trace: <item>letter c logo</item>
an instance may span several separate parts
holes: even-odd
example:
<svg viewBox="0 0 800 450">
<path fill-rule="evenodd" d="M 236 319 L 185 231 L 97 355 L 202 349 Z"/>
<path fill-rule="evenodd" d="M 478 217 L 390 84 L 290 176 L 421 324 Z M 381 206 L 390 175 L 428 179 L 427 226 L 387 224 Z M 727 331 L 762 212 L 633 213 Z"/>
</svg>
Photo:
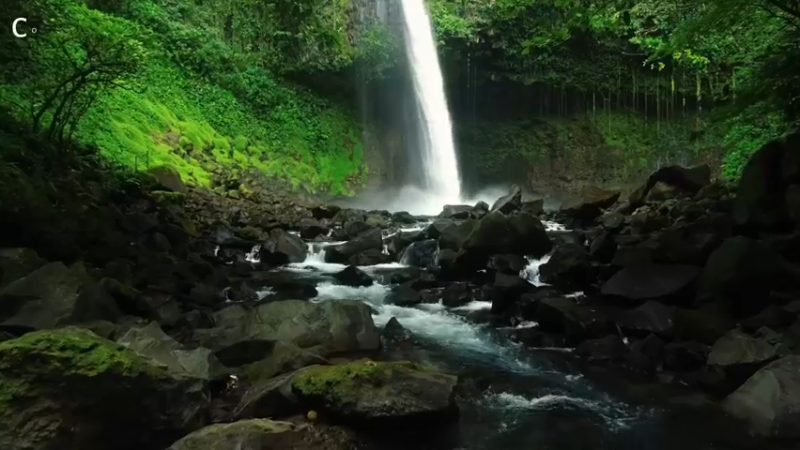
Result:
<svg viewBox="0 0 800 450">
<path fill-rule="evenodd" d="M 27 22 L 27 18 L 18 18 L 16 19 L 15 19 L 12 25 L 12 31 L 14 35 L 18 38 L 23 38 L 27 36 L 27 33 L 20 33 L 17 29 L 17 24 L 20 22 Z"/>
</svg>

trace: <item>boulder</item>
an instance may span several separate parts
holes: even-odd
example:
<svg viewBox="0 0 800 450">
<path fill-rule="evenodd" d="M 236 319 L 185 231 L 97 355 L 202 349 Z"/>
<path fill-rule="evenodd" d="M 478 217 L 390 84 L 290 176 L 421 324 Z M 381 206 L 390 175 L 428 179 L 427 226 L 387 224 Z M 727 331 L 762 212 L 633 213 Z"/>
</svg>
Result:
<svg viewBox="0 0 800 450">
<path fill-rule="evenodd" d="M 455 422 L 458 418 L 458 408 L 455 402 L 454 389 L 457 383 L 457 377 L 440 373 L 412 362 L 375 362 L 368 360 L 360 360 L 333 366 L 313 366 L 297 374 L 292 380 L 292 391 L 308 409 L 321 410 L 340 420 L 362 428 L 398 428 L 418 430 L 422 428 L 432 429 Z"/>
<path fill-rule="evenodd" d="M 336 224 L 342 226 L 349 222 L 355 221 L 359 221 L 363 222 L 366 218 L 366 211 L 358 209 L 348 208 L 341 208 L 331 219 L 331 223 Z"/>
<path fill-rule="evenodd" d="M 526 258 L 520 255 L 510 254 L 497 254 L 491 256 L 487 265 L 487 269 L 492 271 L 505 273 L 511 275 L 518 275 L 529 264 Z"/>
<path fill-rule="evenodd" d="M 377 350 L 379 343 L 379 332 L 373 322 L 370 308 L 360 301 L 327 301 L 315 303 L 299 300 L 285 300 L 259 305 L 252 310 L 248 310 L 238 305 L 231 306 L 214 313 L 215 328 L 195 330 L 195 336 L 200 344 L 214 350 L 218 350 L 245 340 L 270 340 L 290 343 L 324 357 L 333 353 Z"/>
<path fill-rule="evenodd" d="M 346 243 L 327 247 L 325 254 L 325 258 L 326 262 L 341 263 L 347 263 L 350 257 L 362 252 L 373 249 L 382 250 L 383 246 L 383 242 L 381 230 L 377 228 L 373 228 L 359 235 Z"/>
<path fill-rule="evenodd" d="M 642 186 L 631 193 L 628 199 L 628 203 L 633 210 L 643 204 L 653 188 L 657 185 L 661 186 L 659 192 L 663 195 L 659 200 L 657 192 L 651 199 L 656 201 L 664 199 L 663 193 L 672 193 L 672 195 L 683 194 L 694 194 L 704 187 L 710 184 L 711 172 L 709 165 L 701 165 L 688 168 L 677 166 L 667 166 L 659 169 L 648 177 L 647 182 Z"/>
<path fill-rule="evenodd" d="M 111 296 L 103 290 L 99 284 L 89 279 L 83 264 L 79 262 L 68 267 L 60 262 L 53 262 L 44 265 L 26 276 L 11 283 L 0 291 L 0 302 L 3 306 L 0 312 L 0 325 L 28 329 L 41 329 L 52 328 L 66 324 L 98 320 L 114 321 L 122 315 Z"/>
<path fill-rule="evenodd" d="M 513 183 L 508 194 L 497 199 L 489 210 L 493 212 L 497 211 L 504 214 L 508 214 L 519 209 L 522 202 L 522 193 L 521 188 L 517 185 Z"/>
<path fill-rule="evenodd" d="M 609 230 L 615 231 L 620 229 L 624 223 L 625 217 L 624 215 L 618 212 L 608 212 L 600 217 L 598 220 L 602 225 L 605 228 Z"/>
<path fill-rule="evenodd" d="M 637 308 L 622 313 L 617 321 L 621 329 L 644 335 L 654 334 L 662 336 L 671 336 L 673 328 L 676 309 L 653 300 L 649 300 Z"/>
<path fill-rule="evenodd" d="M 703 265 L 714 250 L 720 246 L 722 242 L 733 234 L 733 222 L 729 215 L 719 213 L 715 214 L 708 214 L 691 223 L 684 224 L 665 230 L 653 241 L 653 261 L 658 263 L 673 264 Z"/>
<path fill-rule="evenodd" d="M 489 213 L 490 207 L 486 202 L 482 201 L 478 201 L 473 207 L 472 211 L 472 215 L 475 219 L 479 219 Z"/>
<path fill-rule="evenodd" d="M 130 349 L 138 354 L 164 365 L 174 374 L 184 374 L 195 379 L 209 380 L 219 378 L 224 374 L 222 365 L 209 348 L 201 348 L 188 349 L 163 332 L 156 322 L 151 322 L 145 327 L 132 327 L 116 341 L 125 347 Z"/>
<path fill-rule="evenodd" d="M 445 205 L 442 212 L 437 217 L 448 219 L 467 219 L 471 217 L 473 207 L 470 205 Z"/>
<path fill-rule="evenodd" d="M 392 214 L 391 218 L 393 223 L 398 224 L 416 224 L 418 221 L 418 219 L 406 211 L 400 211 Z"/>
<path fill-rule="evenodd" d="M 402 251 L 414 242 L 425 239 L 427 235 L 422 231 L 399 231 L 387 239 L 387 249 L 391 255 L 400 255 Z"/>
<path fill-rule="evenodd" d="M 85 450 L 164 448 L 179 437 L 204 425 L 207 402 L 202 381 L 188 377 L 183 372 L 175 373 L 169 368 L 84 329 L 67 327 L 62 329 L 33 332 L 0 344 L 0 448 L 40 450 L 54 449 Z"/>
<path fill-rule="evenodd" d="M 339 213 L 341 209 L 339 206 L 331 205 L 319 205 L 311 208 L 312 217 L 318 220 L 331 219 L 335 217 Z"/>
<path fill-rule="evenodd" d="M 384 253 L 380 250 L 376 249 L 370 249 L 354 255 L 348 259 L 348 263 L 353 266 L 370 266 L 380 264 L 388 263 L 392 261 L 391 255 Z"/>
<path fill-rule="evenodd" d="M 217 352 L 218 357 L 229 366 L 236 366 L 245 361 L 252 361 L 242 367 L 245 380 L 250 383 L 256 384 L 262 381 L 271 379 L 277 376 L 295 371 L 311 365 L 328 365 L 329 361 L 314 353 L 302 349 L 292 344 L 278 341 L 243 341 L 243 343 L 269 343 L 270 345 L 267 352 L 263 353 L 249 351 L 241 346 L 240 343 Z M 261 356 L 258 360 L 253 360 L 257 356 Z"/>
<path fill-rule="evenodd" d="M 565 333 L 571 342 L 579 342 L 588 338 L 600 338 L 613 331 L 613 327 L 607 315 L 597 308 L 579 305 L 571 298 L 557 297 L 559 298 L 545 298 L 539 302 L 535 318 L 538 322 L 541 330 L 546 332 Z"/>
<path fill-rule="evenodd" d="M 615 274 L 602 286 L 601 291 L 603 295 L 623 297 L 632 300 L 640 300 L 666 298 L 679 293 L 695 279 L 700 271 L 698 267 L 684 265 L 639 264 L 641 265 L 631 265 L 624 267 Z"/>
<path fill-rule="evenodd" d="M 788 187 L 793 183 L 797 183 L 800 176 L 800 169 L 793 164 L 789 160 L 796 157 L 797 147 L 792 143 L 798 139 L 796 135 L 785 140 L 774 140 L 764 145 L 752 155 L 744 167 L 737 186 L 733 210 L 734 219 L 738 225 L 763 229 L 783 229 L 790 226 L 791 222 L 786 207 L 786 199 L 785 195 Z"/>
<path fill-rule="evenodd" d="M 47 263 L 33 250 L 25 248 L 4 248 L 0 250 L 0 290 L 12 282 L 25 276 Z"/>
<path fill-rule="evenodd" d="M 347 286 L 362 287 L 371 286 L 374 282 L 370 276 L 355 266 L 351 265 L 332 276 L 341 284 Z"/>
<path fill-rule="evenodd" d="M 365 220 L 366 225 L 370 227 L 374 227 L 382 229 L 388 228 L 389 224 L 390 214 L 386 211 L 370 211 L 367 215 Z"/>
<path fill-rule="evenodd" d="M 602 189 L 597 187 L 587 187 L 575 197 L 568 200 L 562 204 L 559 210 L 559 215 L 572 219 L 589 222 L 595 219 L 601 215 L 603 210 L 612 206 L 619 198 L 621 192 Z"/>
<path fill-rule="evenodd" d="M 704 305 L 696 309 L 680 309 L 675 312 L 673 331 L 675 339 L 683 341 L 695 341 L 710 345 L 714 344 L 717 340 L 728 332 L 735 324 L 734 320 L 721 308 L 715 305 Z"/>
<path fill-rule="evenodd" d="M 800 438 L 800 429 L 797 425 L 797 418 L 800 413 L 800 356 L 792 355 L 777 360 L 760 369 L 733 393 L 726 397 L 722 404 L 724 410 L 733 416 L 743 419 L 748 423 L 753 433 L 764 437 L 783 438 Z"/>
<path fill-rule="evenodd" d="M 774 347 L 764 340 L 752 337 L 738 330 L 732 330 L 713 344 L 707 363 L 710 366 L 715 366 L 727 371 L 739 369 L 752 370 L 751 374 L 767 363 L 776 358 L 776 351 Z"/>
<path fill-rule="evenodd" d="M 722 301 L 739 317 L 745 317 L 758 313 L 770 298 L 771 292 L 785 289 L 792 291 L 800 287 L 800 269 L 794 267 L 765 243 L 752 240 L 743 236 L 738 236 L 726 240 L 709 258 L 699 277 L 697 295 L 698 302 L 703 303 Z"/>
<path fill-rule="evenodd" d="M 304 424 L 298 425 L 293 423 L 275 421 L 268 419 L 251 419 L 228 423 L 220 423 L 207 426 L 184 437 L 170 446 L 167 450 L 253 450 L 276 449 L 307 450 L 351 450 L 354 446 L 355 438 L 348 432 L 340 428 L 320 427 Z"/>
<path fill-rule="evenodd" d="M 364 233 L 373 229 L 378 228 L 368 224 L 363 220 L 351 220 L 344 223 L 342 229 L 346 235 L 350 239 L 355 238 L 360 235 Z"/>
<path fill-rule="evenodd" d="M 436 266 L 436 254 L 438 250 L 438 242 L 432 239 L 413 242 L 413 243 L 404 250 L 400 258 L 400 263 L 405 265 L 433 270 Z"/>
<path fill-rule="evenodd" d="M 322 224 L 319 220 L 312 218 L 303 218 L 298 224 L 299 229 L 301 238 L 310 240 L 315 238 L 321 235 L 326 235 L 329 231 L 328 227 Z"/>
<path fill-rule="evenodd" d="M 189 190 L 183 182 L 179 173 L 173 168 L 169 166 L 162 166 L 164 165 L 154 167 L 148 170 L 148 173 L 154 177 L 157 182 L 163 189 L 174 192 L 185 193 Z"/>
<path fill-rule="evenodd" d="M 534 288 L 531 285 L 517 274 L 509 274 L 501 272 L 495 273 L 494 282 L 491 287 L 491 300 L 492 304 L 491 309 L 491 314 L 503 314 L 513 310 L 523 294 Z"/>
<path fill-rule="evenodd" d="M 468 303 L 472 300 L 472 292 L 467 283 L 463 282 L 455 282 L 446 286 L 442 292 L 442 305 L 449 307 L 457 307 L 462 306 Z"/>
<path fill-rule="evenodd" d="M 629 350 L 627 346 L 618 335 L 609 335 L 605 337 L 587 340 L 578 345 L 575 352 L 577 355 L 590 361 L 604 361 L 613 362 L 622 360 L 625 357 Z"/>
<path fill-rule="evenodd" d="M 583 246 L 578 244 L 564 244 L 566 245 L 557 246 L 550 259 L 539 267 L 540 275 L 540 280 L 545 283 L 562 286 L 580 287 L 590 283 L 593 277 L 593 269 L 590 263 L 588 254 Z"/>
<path fill-rule="evenodd" d="M 385 300 L 387 303 L 401 306 L 409 306 L 418 304 L 423 302 L 423 298 L 412 280 L 408 282 L 400 284 L 391 288 L 390 292 L 387 296 Z"/>
<path fill-rule="evenodd" d="M 523 201 L 521 207 L 521 212 L 529 214 L 535 216 L 539 216 L 544 210 L 544 198 L 539 198 L 535 199 L 531 199 Z"/>
<path fill-rule="evenodd" d="M 686 372 L 703 368 L 706 364 L 710 348 L 708 345 L 691 341 L 685 342 L 673 342 L 666 345 L 664 349 L 664 369 L 680 372 Z"/>
</svg>

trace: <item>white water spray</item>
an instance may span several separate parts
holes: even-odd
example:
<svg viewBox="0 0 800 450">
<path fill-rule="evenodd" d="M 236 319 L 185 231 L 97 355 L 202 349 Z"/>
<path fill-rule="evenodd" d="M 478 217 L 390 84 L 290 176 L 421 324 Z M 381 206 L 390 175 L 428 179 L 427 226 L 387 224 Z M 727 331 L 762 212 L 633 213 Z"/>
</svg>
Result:
<svg viewBox="0 0 800 450">
<path fill-rule="evenodd" d="M 405 45 L 414 79 L 415 96 L 419 107 L 418 120 L 422 129 L 426 131 L 422 152 L 422 167 L 427 194 L 438 199 L 439 206 L 448 203 L 458 203 L 461 199 L 460 177 L 453 139 L 451 121 L 444 90 L 444 85 L 430 20 L 424 4 L 424 0 L 400 0 L 405 30 Z"/>
</svg>

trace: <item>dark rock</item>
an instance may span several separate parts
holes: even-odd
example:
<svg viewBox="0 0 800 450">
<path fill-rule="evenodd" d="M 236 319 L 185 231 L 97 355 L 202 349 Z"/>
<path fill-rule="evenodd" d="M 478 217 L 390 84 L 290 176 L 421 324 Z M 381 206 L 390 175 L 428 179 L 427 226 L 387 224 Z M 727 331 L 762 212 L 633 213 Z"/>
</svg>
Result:
<svg viewBox="0 0 800 450">
<path fill-rule="evenodd" d="M 357 221 L 363 222 L 366 218 L 366 211 L 358 209 L 347 208 L 343 208 L 338 211 L 332 219 L 331 217 L 331 223 L 337 224 L 343 226 L 347 223 Z"/>
<path fill-rule="evenodd" d="M 669 187 L 670 192 L 693 194 L 709 184 L 711 175 L 710 167 L 707 165 L 701 165 L 688 168 L 677 166 L 672 166 L 662 167 L 648 177 L 647 183 L 633 192 L 632 192 L 628 199 L 629 206 L 634 209 L 642 205 L 653 187 L 657 184 Z"/>
<path fill-rule="evenodd" d="M 800 185 L 796 184 L 792 184 L 787 188 L 786 193 L 785 208 L 790 219 L 796 224 L 800 224 Z"/>
<path fill-rule="evenodd" d="M 472 215 L 475 219 L 479 219 L 483 217 L 489 213 L 490 207 L 487 203 L 483 201 L 478 201 L 474 206 L 472 210 Z"/>
<path fill-rule="evenodd" d="M 777 329 L 781 329 L 787 327 L 792 324 L 798 315 L 782 307 L 774 305 L 769 305 L 756 315 L 743 320 L 740 323 L 743 329 L 750 331 L 755 331 L 763 327 L 767 327 Z"/>
<path fill-rule="evenodd" d="M 313 239 L 321 235 L 326 235 L 329 231 L 328 227 L 323 224 L 316 219 L 310 218 L 304 218 L 299 222 L 298 226 L 300 233 L 301 238 L 306 239 Z"/>
<path fill-rule="evenodd" d="M 709 346 L 695 342 L 690 341 L 686 342 L 676 342 L 665 345 L 664 369 L 681 372 L 699 369 L 705 366 L 710 349 Z"/>
<path fill-rule="evenodd" d="M 383 246 L 382 234 L 380 229 L 374 228 L 343 244 L 327 247 L 325 257 L 326 262 L 342 263 L 346 263 L 350 257 L 359 253 L 372 249 L 382 250 Z"/>
<path fill-rule="evenodd" d="M 657 237 L 653 248 L 654 262 L 697 265 L 703 265 L 714 250 L 726 239 L 732 235 L 733 223 L 729 216 L 724 214 L 710 214 L 694 222 L 666 230 Z"/>
<path fill-rule="evenodd" d="M 642 305 L 632 310 L 624 312 L 617 321 L 619 326 L 624 330 L 626 330 L 643 335 L 654 334 L 662 336 L 671 336 L 673 327 L 676 308 L 667 306 L 653 300 L 649 300 Z"/>
<path fill-rule="evenodd" d="M 416 224 L 419 220 L 408 212 L 404 211 L 400 211 L 392 214 L 392 221 L 396 224 Z"/>
<path fill-rule="evenodd" d="M 212 450 L 226 450 L 234 448 L 238 450 L 258 450 L 276 448 L 284 448 L 296 450 L 350 450 L 357 444 L 357 440 L 351 433 L 339 428 L 300 425 L 288 422 L 281 422 L 268 419 L 250 419 L 229 423 L 217 423 L 201 429 L 184 437 L 171 446 L 166 450 L 193 450 L 197 449 Z"/>
<path fill-rule="evenodd" d="M 707 365 L 718 367 L 737 378 L 742 378 L 746 379 L 761 367 L 777 357 L 775 348 L 764 340 L 752 337 L 738 330 L 732 330 L 722 337 L 713 345 L 707 361 Z M 740 379 L 740 383 L 744 381 Z"/>
<path fill-rule="evenodd" d="M 274 229 L 271 233 L 269 239 L 262 243 L 259 252 L 259 257 L 260 261 L 266 264 L 279 265 L 304 261 L 307 257 L 308 247 L 302 239 L 281 229 Z"/>
<path fill-rule="evenodd" d="M 413 288 L 412 283 L 414 282 L 407 282 L 393 287 L 386 298 L 386 303 L 393 304 L 400 306 L 410 306 L 422 303 L 423 300 L 420 292 Z"/>
<path fill-rule="evenodd" d="M 254 361 L 241 367 L 245 383 L 258 385 L 263 380 L 268 380 L 280 375 L 292 372 L 305 367 L 316 364 L 330 365 L 329 361 L 310 351 L 305 350 L 289 343 L 277 341 L 269 341 L 273 344 L 268 348 L 257 345 L 253 347 L 240 347 L 236 343 L 228 349 L 237 348 L 239 360 L 229 361 L 231 365 L 247 360 Z M 263 353 L 263 357 L 259 359 L 253 359 L 266 349 L 269 353 Z M 251 343 L 268 341 L 251 340 L 253 341 L 242 341 Z"/>
<path fill-rule="evenodd" d="M 342 285 L 358 287 L 362 285 L 364 287 L 373 285 L 373 279 L 363 271 L 352 265 L 333 275 L 333 277 Z"/>
<path fill-rule="evenodd" d="M 352 220 L 345 223 L 342 228 L 346 234 L 349 239 L 355 238 L 369 231 L 378 228 L 368 224 L 364 221 L 360 220 Z"/>
<path fill-rule="evenodd" d="M 619 336 L 615 335 L 609 335 L 602 338 L 590 339 L 577 346 L 575 353 L 579 356 L 587 359 L 591 361 L 606 361 L 610 362 L 622 360 L 628 352 L 628 348 Z"/>
<path fill-rule="evenodd" d="M 800 397 L 800 356 L 793 355 L 782 358 L 769 364 L 761 369 L 752 376 L 739 388 L 722 402 L 722 406 L 725 411 L 733 416 L 746 420 L 749 424 L 752 432 L 760 436 L 779 438 L 800 438 L 800 429 L 795 425 Z"/>
<path fill-rule="evenodd" d="M 521 212 L 529 214 L 534 216 L 538 216 L 543 213 L 544 207 L 544 198 L 539 198 L 522 201 Z"/>
<path fill-rule="evenodd" d="M 583 286 L 591 281 L 593 273 L 588 254 L 583 246 L 575 244 L 566 244 L 557 247 L 548 261 L 540 266 L 540 278 L 542 282 L 562 286 Z"/>
<path fill-rule="evenodd" d="M 397 345 L 405 343 L 412 339 L 411 333 L 402 326 L 396 317 L 391 317 L 384 327 L 381 335 L 383 343 L 391 345 Z"/>
<path fill-rule="evenodd" d="M 643 339 L 635 342 L 630 347 L 630 352 L 627 356 L 626 361 L 626 366 L 636 371 L 651 374 L 657 371 L 665 355 L 665 344 L 656 334 L 651 334 Z"/>
<path fill-rule="evenodd" d="M 618 247 L 611 261 L 611 266 L 621 267 L 645 265 L 651 265 L 654 261 L 654 250 L 646 246 L 637 247 Z"/>
<path fill-rule="evenodd" d="M 366 225 L 370 227 L 374 227 L 384 229 L 389 227 L 389 216 L 388 212 L 384 212 L 371 212 L 367 214 L 365 221 Z"/>
<path fill-rule="evenodd" d="M 592 240 L 589 249 L 589 255 L 593 260 L 605 263 L 610 263 L 616 254 L 618 246 L 611 233 L 604 231 Z"/>
<path fill-rule="evenodd" d="M 609 318 L 603 312 L 596 308 L 578 305 L 572 298 L 547 298 L 539 301 L 536 318 L 542 331 L 558 333 L 564 333 L 571 342 L 579 342 L 585 339 L 601 337 L 613 331 Z"/>
<path fill-rule="evenodd" d="M 501 197 L 496 200 L 490 209 L 490 213 L 496 211 L 504 214 L 508 214 L 519 209 L 521 207 L 522 199 L 522 194 L 521 189 L 517 184 L 513 184 L 510 189 L 509 194 Z"/>
<path fill-rule="evenodd" d="M 436 268 L 436 254 L 438 250 L 438 241 L 431 239 L 420 241 L 414 242 L 404 250 L 400 258 L 400 263 L 411 266 L 423 268 L 431 270 Z"/>
<path fill-rule="evenodd" d="M 187 377 L 183 372 L 174 373 L 171 369 L 84 329 L 68 327 L 60 329 L 34 332 L 0 344 L 0 384 L 5 388 L 14 386 L 14 395 L 5 397 L 1 415 L 0 446 L 5 449 L 40 449 L 63 448 L 135 450 L 145 448 L 165 448 L 178 437 L 203 426 L 205 422 L 204 412 L 208 405 L 204 393 L 204 381 Z M 35 424 L 35 433 L 30 427 Z"/>
<path fill-rule="evenodd" d="M 455 402 L 454 389 L 457 383 L 457 377 L 443 374 L 410 362 L 375 362 L 367 360 L 358 360 L 346 364 L 331 366 L 313 366 L 297 374 L 292 381 L 292 392 L 310 409 L 319 410 L 353 426 L 383 429 L 433 430 L 444 425 L 454 423 L 458 418 L 458 408 Z"/>
<path fill-rule="evenodd" d="M 451 307 L 457 307 L 462 306 L 468 303 L 472 300 L 472 293 L 467 283 L 463 282 L 455 282 L 457 283 L 452 283 L 446 286 L 442 292 L 442 302 L 444 306 Z"/>
<path fill-rule="evenodd" d="M 597 218 L 602 214 L 602 210 L 610 207 L 616 202 L 620 195 L 620 191 L 610 191 L 595 187 L 586 187 L 578 196 L 567 201 L 562 204 L 559 211 L 560 215 L 576 220 L 589 222 Z"/>
<path fill-rule="evenodd" d="M 470 205 L 445 205 L 442 212 L 437 217 L 448 219 L 467 219 L 471 217 L 473 207 Z"/>
<path fill-rule="evenodd" d="M 400 255 L 411 243 L 425 239 L 426 235 L 421 231 L 399 231 L 387 239 L 387 248 L 390 254 L 395 255 Z"/>
<path fill-rule="evenodd" d="M 518 254 L 535 258 L 539 258 L 552 251 L 552 244 L 541 221 L 533 215 L 522 213 L 518 213 L 508 218 L 517 235 L 513 235 L 515 244 L 512 251 L 496 252 L 497 253 L 505 253 Z"/>
<path fill-rule="evenodd" d="M 370 249 L 352 256 L 349 258 L 348 263 L 355 266 L 372 266 L 374 265 L 388 263 L 392 261 L 392 257 L 377 249 Z"/>
<path fill-rule="evenodd" d="M 711 345 L 730 330 L 735 324 L 732 318 L 720 308 L 713 305 L 704 305 L 697 309 L 680 309 L 676 311 L 674 322 L 674 335 L 675 339 L 683 341 L 696 341 L 706 344 Z"/>
<path fill-rule="evenodd" d="M 699 277 L 697 298 L 700 303 L 720 301 L 724 301 L 739 318 L 758 313 L 764 306 L 772 291 L 784 289 L 795 290 L 800 284 L 800 269 L 791 266 L 787 261 L 765 244 L 740 236 L 727 239 L 721 247 L 712 253 Z"/>
<path fill-rule="evenodd" d="M 487 267 L 487 269 L 511 275 L 517 275 L 527 266 L 528 262 L 523 256 L 512 254 L 500 254 L 498 255 L 492 255 L 489 260 Z"/>
<path fill-rule="evenodd" d="M 44 265 L 47 262 L 43 259 L 33 250 L 25 248 L 5 248 L 0 250 L 0 290 L 12 282 L 25 276 Z"/>
<path fill-rule="evenodd" d="M 492 287 L 491 296 L 492 301 L 491 312 L 494 314 L 502 314 L 508 312 L 519 300 L 524 293 L 531 290 L 533 287 L 517 275 L 511 275 L 500 272 L 496 272 L 493 286 Z"/>
<path fill-rule="evenodd" d="M 473 229 L 464 243 L 460 252 L 455 262 L 461 270 L 467 272 L 480 270 L 486 267 L 490 255 L 507 253 L 540 257 L 549 252 L 552 246 L 541 222 L 537 219 L 528 215 L 519 214 L 510 218 L 495 210 L 476 222 Z M 527 234 L 521 236 L 520 231 L 524 229 Z"/>
<path fill-rule="evenodd" d="M 738 183 L 734 202 L 733 215 L 737 225 L 763 229 L 783 229 L 791 225 L 786 206 L 786 192 L 789 185 L 796 182 L 800 173 L 787 161 L 797 149 L 792 147 L 791 138 L 783 141 L 775 140 L 768 143 L 763 146 L 753 154 L 745 165 Z"/>
<path fill-rule="evenodd" d="M 603 285 L 601 291 L 603 295 L 616 296 L 634 300 L 656 299 L 669 297 L 679 293 L 691 283 L 697 276 L 700 270 L 696 267 L 683 265 L 676 265 L 643 264 L 625 266 Z"/>
<path fill-rule="evenodd" d="M 320 205 L 311 209 L 312 216 L 317 220 L 332 219 L 340 212 L 341 208 L 337 206 L 333 205 Z"/>
<path fill-rule="evenodd" d="M 618 212 L 608 212 L 600 217 L 598 220 L 602 225 L 605 228 L 613 231 L 618 230 L 622 227 L 625 218 L 624 215 Z"/>
</svg>

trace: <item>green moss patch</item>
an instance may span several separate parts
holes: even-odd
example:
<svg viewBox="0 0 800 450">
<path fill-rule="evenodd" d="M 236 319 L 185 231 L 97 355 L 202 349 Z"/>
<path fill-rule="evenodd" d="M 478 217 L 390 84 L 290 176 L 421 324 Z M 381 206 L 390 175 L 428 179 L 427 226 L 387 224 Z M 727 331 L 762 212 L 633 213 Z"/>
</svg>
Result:
<svg viewBox="0 0 800 450">
<path fill-rule="evenodd" d="M 405 361 L 395 362 L 375 362 L 368 360 L 359 360 L 350 363 L 328 366 L 313 366 L 304 370 L 295 377 L 292 383 L 292 388 L 302 396 L 322 398 L 344 404 L 355 401 L 359 390 L 367 386 L 381 387 L 390 382 L 398 373 L 423 372 L 427 370 L 417 364 Z"/>
</svg>

